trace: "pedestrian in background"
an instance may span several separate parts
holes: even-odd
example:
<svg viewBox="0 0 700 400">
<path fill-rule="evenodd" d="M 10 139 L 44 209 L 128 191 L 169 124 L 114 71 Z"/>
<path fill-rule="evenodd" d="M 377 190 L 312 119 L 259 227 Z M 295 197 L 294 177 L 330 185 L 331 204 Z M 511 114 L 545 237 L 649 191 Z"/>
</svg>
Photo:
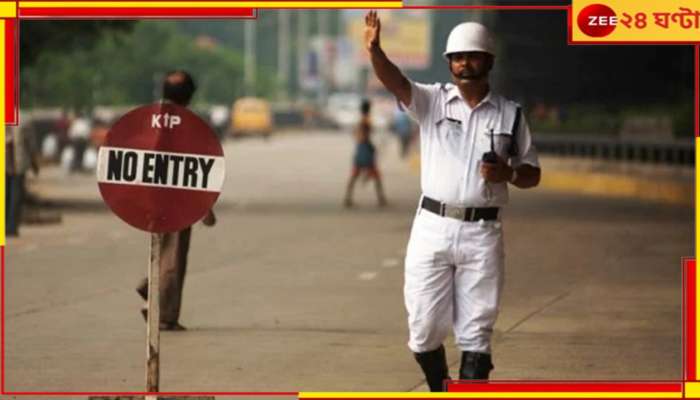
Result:
<svg viewBox="0 0 700 400">
<path fill-rule="evenodd" d="M 360 175 L 364 175 L 364 179 L 374 179 L 375 187 L 379 207 L 383 207 L 387 205 L 386 198 L 384 192 L 380 173 L 376 164 L 376 152 L 375 147 L 371 140 L 372 127 L 370 115 L 371 107 L 371 102 L 367 99 L 363 99 L 360 108 L 361 118 L 356 128 L 354 133 L 356 144 L 353 162 L 353 168 L 347 185 L 344 203 L 345 207 L 352 207 L 354 204 L 352 198 L 355 184 Z"/>
<path fill-rule="evenodd" d="M 159 291 L 160 329 L 166 331 L 183 331 L 187 328 L 179 323 L 183 292 L 192 227 L 191 226 L 177 232 L 160 234 L 160 245 L 159 252 L 160 256 L 159 275 L 160 284 Z M 170 102 L 185 107 L 189 104 L 196 89 L 195 84 L 189 72 L 178 70 L 167 73 L 162 88 L 164 102 Z M 136 288 L 137 293 L 145 300 L 147 300 L 148 290 L 148 281 L 145 277 Z M 213 210 L 209 210 L 207 214 L 202 221 L 206 226 L 213 226 L 217 222 Z M 147 308 L 143 307 L 141 311 L 143 317 L 147 320 Z"/>
<path fill-rule="evenodd" d="M 18 126 L 8 126 L 6 132 L 6 146 L 5 157 L 6 161 L 5 216 L 6 223 L 5 234 L 10 237 L 19 235 L 19 228 L 22 218 L 22 213 L 27 194 L 26 185 L 26 173 L 31 169 L 35 175 L 39 175 L 38 152 L 33 128 L 29 125 L 20 125 Z"/>
<path fill-rule="evenodd" d="M 400 102 L 420 125 L 422 195 L 413 224 L 406 255 L 404 294 L 409 326 L 409 346 L 424 374 L 431 391 L 442 391 L 445 379 L 450 379 L 443 343 L 452 327 L 457 347 L 461 350 L 460 380 L 487 380 L 493 367 L 491 353 L 491 338 L 498 311 L 504 271 L 504 249 L 500 210 L 508 202 L 508 184 L 521 188 L 535 187 L 540 181 L 540 169 L 528 126 L 519 105 L 492 92 L 488 80 L 496 54 L 492 35 L 482 24 L 471 22 L 459 24 L 450 32 L 444 54 L 454 84 L 423 84 L 410 81 L 389 59 L 380 46 L 381 23 L 375 11 L 366 14 L 365 43 L 374 71 L 381 82 Z"/>
<path fill-rule="evenodd" d="M 68 131 L 71 125 L 72 119 L 67 110 L 63 109 L 59 118 L 54 124 L 55 140 L 56 138 L 57 145 L 54 153 L 49 156 L 53 161 L 60 162 L 61 155 L 64 149 L 70 142 L 68 135 Z"/>
<path fill-rule="evenodd" d="M 407 113 L 400 109 L 394 111 L 393 119 L 391 127 L 399 140 L 400 147 L 399 154 L 402 159 L 407 158 L 409 151 L 411 142 L 413 138 L 413 125 Z"/>
<path fill-rule="evenodd" d="M 92 128 L 92 123 L 89 117 L 82 111 L 71 123 L 68 130 L 68 134 L 73 150 L 70 166 L 70 172 L 81 172 L 84 170 L 83 165 L 83 158 L 88 145 Z"/>
</svg>

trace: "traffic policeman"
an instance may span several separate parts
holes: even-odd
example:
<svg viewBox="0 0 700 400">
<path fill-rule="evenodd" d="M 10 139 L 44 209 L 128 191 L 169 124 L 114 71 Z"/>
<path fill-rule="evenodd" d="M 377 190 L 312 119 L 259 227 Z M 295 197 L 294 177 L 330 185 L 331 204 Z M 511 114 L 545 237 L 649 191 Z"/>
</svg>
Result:
<svg viewBox="0 0 700 400">
<path fill-rule="evenodd" d="M 492 367 L 490 340 L 498 312 L 504 272 L 504 248 L 501 221 L 502 208 L 508 201 L 508 184 L 523 188 L 535 187 L 540 181 L 540 168 L 528 125 L 519 105 L 491 91 L 488 78 L 494 63 L 495 53 L 492 35 L 483 25 L 473 22 L 460 23 L 449 34 L 445 54 L 453 84 L 423 84 L 410 81 L 388 58 L 380 46 L 381 23 L 375 10 L 365 16 L 365 43 L 376 76 L 420 125 L 421 187 L 423 194 L 414 220 L 406 255 L 404 296 L 408 315 L 409 337 L 408 345 L 425 375 L 431 391 L 441 391 L 445 380 L 450 379 L 443 344 L 452 327 L 457 347 L 462 351 L 459 379 L 487 380 Z"/>
</svg>

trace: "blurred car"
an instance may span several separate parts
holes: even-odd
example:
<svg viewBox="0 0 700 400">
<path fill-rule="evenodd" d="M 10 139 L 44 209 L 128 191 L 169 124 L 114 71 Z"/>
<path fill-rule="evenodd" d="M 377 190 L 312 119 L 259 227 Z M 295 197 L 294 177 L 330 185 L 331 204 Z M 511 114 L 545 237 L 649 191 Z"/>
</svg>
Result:
<svg viewBox="0 0 700 400">
<path fill-rule="evenodd" d="M 360 107 L 363 97 L 354 93 L 340 93 L 331 94 L 328 98 L 327 104 L 323 112 L 324 118 L 332 122 L 335 127 L 345 130 L 352 129 L 359 123 L 360 117 Z M 374 127 L 378 129 L 387 129 L 390 121 L 390 117 L 396 107 L 396 103 L 394 99 L 389 97 L 375 96 L 370 96 L 369 98 L 372 104 L 371 115 L 371 119 Z"/>
<path fill-rule="evenodd" d="M 360 116 L 360 106 L 362 101 L 362 97 L 354 93 L 333 93 L 328 97 L 326 106 L 323 111 L 324 118 L 332 122 L 335 127 L 342 129 L 349 129 L 353 127 L 359 122 Z"/>
<path fill-rule="evenodd" d="M 263 99 L 251 97 L 244 97 L 234 102 L 231 114 L 231 128 L 230 132 L 233 137 L 250 136 L 262 136 L 267 138 L 271 133 L 273 128 L 271 107 L 269 103 Z"/>
<path fill-rule="evenodd" d="M 229 130 L 230 124 L 230 110 L 228 106 L 222 105 L 214 105 L 209 108 L 208 113 L 208 119 L 218 138 L 221 139 L 225 133 Z"/>
</svg>

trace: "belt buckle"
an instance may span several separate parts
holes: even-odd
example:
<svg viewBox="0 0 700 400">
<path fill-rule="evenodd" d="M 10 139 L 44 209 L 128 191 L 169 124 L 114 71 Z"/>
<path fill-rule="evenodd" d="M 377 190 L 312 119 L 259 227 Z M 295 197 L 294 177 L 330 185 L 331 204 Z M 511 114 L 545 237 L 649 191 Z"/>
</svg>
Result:
<svg viewBox="0 0 700 400">
<path fill-rule="evenodd" d="M 470 213 L 469 222 L 473 222 L 475 217 L 476 212 L 476 208 L 474 207 L 473 206 L 470 210 Z"/>
<path fill-rule="evenodd" d="M 452 218 L 464 221 L 466 214 L 466 209 L 459 207 L 453 207 L 445 206 L 445 211 L 444 215 Z"/>
</svg>

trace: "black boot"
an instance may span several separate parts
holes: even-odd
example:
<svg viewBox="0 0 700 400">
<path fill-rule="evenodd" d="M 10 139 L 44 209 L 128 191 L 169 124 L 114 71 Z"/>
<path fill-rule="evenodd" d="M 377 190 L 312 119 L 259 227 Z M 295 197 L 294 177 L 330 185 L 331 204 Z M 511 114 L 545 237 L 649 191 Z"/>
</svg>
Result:
<svg viewBox="0 0 700 400">
<path fill-rule="evenodd" d="M 415 359 L 419 364 L 426 377 L 427 382 L 431 392 L 440 392 L 444 391 L 443 385 L 444 381 L 450 379 L 444 348 L 442 345 L 437 349 L 432 351 L 419 353 L 414 353 Z"/>
<path fill-rule="evenodd" d="M 491 361 L 491 355 L 487 353 L 463 352 L 462 355 L 460 370 L 460 380 L 488 380 L 489 376 L 489 373 L 494 367 Z"/>
</svg>

